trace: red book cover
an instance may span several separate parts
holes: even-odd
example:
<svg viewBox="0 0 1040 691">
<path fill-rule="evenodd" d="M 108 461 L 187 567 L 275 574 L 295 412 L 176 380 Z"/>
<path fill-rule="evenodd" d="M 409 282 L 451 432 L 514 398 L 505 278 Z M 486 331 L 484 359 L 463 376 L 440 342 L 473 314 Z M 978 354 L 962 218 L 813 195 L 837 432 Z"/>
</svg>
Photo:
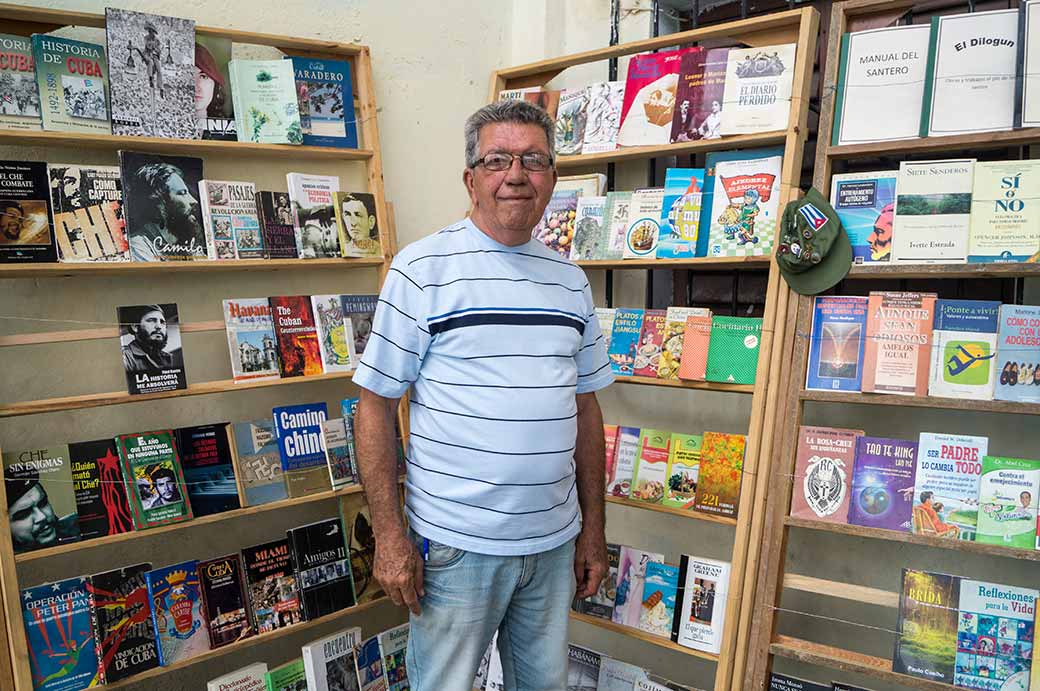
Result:
<svg viewBox="0 0 1040 691">
<path fill-rule="evenodd" d="M 604 424 L 605 450 L 605 491 L 609 489 L 609 479 L 613 477 L 619 425 L 615 425 Z"/>
<path fill-rule="evenodd" d="M 800 430 L 795 473 L 793 483 L 790 513 L 791 517 L 835 523 L 846 523 L 847 519 L 856 447 L 856 439 L 865 433 L 861 430 L 835 429 L 831 428 L 803 426 Z"/>
<path fill-rule="evenodd" d="M 309 296 L 280 296 L 269 298 L 279 354 L 280 373 L 282 377 L 290 377 L 319 375 L 323 373 L 323 369 L 317 330 Z"/>
<path fill-rule="evenodd" d="M 629 62 L 617 144 L 624 146 L 660 144 L 669 143 L 682 55 L 692 52 L 704 52 L 702 47 L 690 47 L 675 50 L 634 55 Z"/>
<path fill-rule="evenodd" d="M 717 48 L 705 51 L 691 52 L 682 56 L 671 133 L 671 142 L 680 142 L 721 138 L 720 127 L 729 48 Z"/>
<path fill-rule="evenodd" d="M 742 472 L 746 441 L 745 435 L 710 432 L 704 432 L 698 480 L 694 501 L 694 511 L 736 518 L 741 488 Z"/>
<path fill-rule="evenodd" d="M 662 347 L 666 318 L 666 310 L 646 310 L 636 351 L 633 375 L 656 378 Z"/>
<path fill-rule="evenodd" d="M 712 320 L 711 316 L 703 317 L 692 316 L 687 318 L 679 369 L 678 374 L 679 379 L 698 381 L 705 381 L 707 361 L 710 340 Z"/>
<path fill-rule="evenodd" d="M 862 392 L 927 396 L 934 309 L 937 294 L 908 292 L 871 292 L 869 296 L 862 388 Z"/>
</svg>

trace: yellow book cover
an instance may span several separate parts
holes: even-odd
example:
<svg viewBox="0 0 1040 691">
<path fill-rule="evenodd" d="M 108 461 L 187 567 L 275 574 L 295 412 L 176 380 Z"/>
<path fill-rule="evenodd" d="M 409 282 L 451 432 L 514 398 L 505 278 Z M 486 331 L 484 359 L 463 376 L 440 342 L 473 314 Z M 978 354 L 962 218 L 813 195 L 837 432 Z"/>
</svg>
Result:
<svg viewBox="0 0 1040 691">
<path fill-rule="evenodd" d="M 1040 248 L 1040 203 L 1030 191 L 1040 186 L 1040 161 L 1018 160 L 1012 161 L 976 162 L 974 168 L 968 252 L 968 261 L 972 263 L 987 262 L 1016 262 L 1035 261 Z"/>
</svg>

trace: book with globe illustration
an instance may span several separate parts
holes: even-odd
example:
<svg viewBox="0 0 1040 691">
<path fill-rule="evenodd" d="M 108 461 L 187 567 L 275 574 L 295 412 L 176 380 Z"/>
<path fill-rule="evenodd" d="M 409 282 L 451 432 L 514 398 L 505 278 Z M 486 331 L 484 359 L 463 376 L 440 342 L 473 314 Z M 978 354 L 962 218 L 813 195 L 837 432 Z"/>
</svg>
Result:
<svg viewBox="0 0 1040 691">
<path fill-rule="evenodd" d="M 668 480 L 662 502 L 666 507 L 692 509 L 698 479 L 703 438 L 699 435 L 672 433 L 668 466 Z"/>
<path fill-rule="evenodd" d="M 665 175 L 664 193 L 661 209 L 661 219 L 656 257 L 674 259 L 695 257 L 699 227 L 704 179 L 704 168 L 668 168 Z"/>
<path fill-rule="evenodd" d="M 633 472 L 631 499 L 642 502 L 656 504 L 661 503 L 665 496 L 668 484 L 670 455 L 671 432 L 648 428 L 643 428 L 640 435 L 639 450 Z"/>
<path fill-rule="evenodd" d="M 928 391 L 931 396 L 989 400 L 993 399 L 996 376 L 996 360 L 998 320 L 1001 303 L 996 301 L 950 300 L 936 300 L 933 327 L 931 362 Z"/>
<path fill-rule="evenodd" d="M 906 532 L 910 532 L 913 501 L 913 494 L 918 445 L 916 441 L 863 436 L 857 439 L 856 451 L 848 518 L 848 524 Z"/>
<path fill-rule="evenodd" d="M 805 387 L 807 390 L 860 391 L 863 373 L 863 364 L 868 298 L 860 296 L 816 296 L 814 300 Z"/>
<path fill-rule="evenodd" d="M 639 624 L 640 629 L 654 635 L 670 638 L 676 605 L 676 593 L 678 585 L 679 567 L 658 562 L 650 562 L 647 566 Z"/>
</svg>

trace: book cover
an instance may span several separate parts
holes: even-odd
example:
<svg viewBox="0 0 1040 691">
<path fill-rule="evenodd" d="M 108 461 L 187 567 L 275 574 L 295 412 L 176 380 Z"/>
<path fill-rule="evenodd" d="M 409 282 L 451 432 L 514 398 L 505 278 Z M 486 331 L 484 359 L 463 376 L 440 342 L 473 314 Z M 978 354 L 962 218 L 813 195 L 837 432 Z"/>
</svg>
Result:
<svg viewBox="0 0 1040 691">
<path fill-rule="evenodd" d="M 566 691 L 584 691 L 588 689 L 595 689 L 598 681 L 601 661 L 602 657 L 600 653 L 572 644 L 568 644 L 568 666 Z"/>
<path fill-rule="evenodd" d="M 638 455 L 635 461 L 630 497 L 634 500 L 654 504 L 662 503 L 668 485 L 671 436 L 670 432 L 655 429 L 643 428 L 640 434 Z"/>
<path fill-rule="evenodd" d="M 355 434 L 354 436 L 356 410 L 360 400 L 359 398 L 346 398 L 341 400 L 341 413 L 344 425 L 352 475 L 360 482 L 360 475 L 358 471 L 357 460 L 357 456 L 355 446 Z M 399 454 L 398 461 L 399 467 L 403 462 L 403 449 L 399 449 Z M 398 439 L 400 442 L 400 431 L 398 428 L 397 433 Z M 402 476 L 405 472 L 399 468 Z"/>
<path fill-rule="evenodd" d="M 28 646 L 28 662 L 32 677 L 34 691 L 75 691 L 97 685 L 98 663 L 92 627 L 86 578 L 81 576 L 21 590 L 22 615 Z"/>
<path fill-rule="evenodd" d="M 930 372 L 928 393 L 932 396 L 992 400 L 996 376 L 996 359 L 999 301 L 937 300 L 935 304 Z"/>
<path fill-rule="evenodd" d="M 352 430 L 347 427 L 346 422 L 343 418 L 327 419 L 322 426 L 328 461 L 328 468 L 333 491 L 350 485 L 357 484 L 358 480 L 353 471 L 352 450 Z"/>
<path fill-rule="evenodd" d="M 32 51 L 31 39 L 26 37 L 0 33 L 0 46 L 8 57 L 0 68 L 0 80 L 0 127 L 15 130 L 41 130 L 41 117 L 39 95 L 36 82 L 35 67 Z"/>
<path fill-rule="evenodd" d="M 647 566 L 650 562 L 664 562 L 663 554 L 644 551 L 626 546 L 621 546 L 615 592 L 615 604 L 612 616 L 613 623 L 634 627 L 638 627 L 642 606 Z"/>
<path fill-rule="evenodd" d="M 625 89 L 625 81 L 609 81 L 590 84 L 588 88 L 588 103 L 586 107 L 586 121 L 582 146 L 582 151 L 587 154 L 609 152 L 617 149 L 617 140 Z"/>
<path fill-rule="evenodd" d="M 122 362 L 128 391 L 131 395 L 146 394 L 186 389 L 187 385 L 177 305 L 173 303 L 147 305 L 123 306 L 117 308 L 117 323 L 119 327 Z"/>
<path fill-rule="evenodd" d="M 323 367 L 320 342 L 310 298 L 305 296 L 270 296 L 269 301 L 277 343 L 280 372 L 282 377 L 290 377 L 319 375 L 323 373 Z"/>
<path fill-rule="evenodd" d="M 868 298 L 859 296 L 815 296 L 813 304 L 813 314 L 807 363 L 805 389 L 811 390 L 861 391 L 863 376 L 864 351 L 868 309 Z"/>
<path fill-rule="evenodd" d="M 42 162 L 0 161 L 0 254 L 0 263 L 45 262 L 57 262 L 57 251 L 50 223 L 51 212 L 47 164 Z"/>
<path fill-rule="evenodd" d="M 356 656 L 356 672 L 361 691 L 385 691 L 387 687 L 386 676 L 383 666 L 378 636 L 373 636 L 358 644 Z"/>
<path fill-rule="evenodd" d="M 351 563 L 340 519 L 337 517 L 288 530 L 287 534 L 296 567 L 304 613 L 309 621 L 354 605 L 355 601 L 351 579 Z"/>
<path fill-rule="evenodd" d="M 632 376 L 635 364 L 644 314 L 644 309 L 617 308 L 615 314 L 608 352 L 608 356 L 613 373 L 617 376 Z"/>
<path fill-rule="evenodd" d="M 711 151 L 705 154 L 705 169 L 700 221 L 698 226 L 703 232 L 699 233 L 698 238 L 697 257 L 704 257 L 709 255 L 709 241 L 710 229 L 714 219 L 717 218 L 722 208 L 716 212 L 715 205 L 716 181 L 717 167 L 720 162 L 731 161 L 743 161 L 767 159 L 773 157 L 783 157 L 784 147 L 770 147 L 755 149 L 741 149 L 725 151 Z M 723 208 L 729 205 L 728 197 L 721 203 Z M 725 195 L 725 190 L 720 188 L 719 193 Z M 743 196 L 740 201 L 743 206 Z"/>
<path fill-rule="evenodd" d="M 302 647 L 302 656 L 306 673 L 307 689 L 317 691 L 360 691 L 356 667 L 357 646 L 362 642 L 360 627 L 353 627 L 311 642 Z"/>
<path fill-rule="evenodd" d="M 1040 112 L 1037 99 L 1038 79 L 1040 79 L 1040 65 L 1037 61 L 1038 51 L 1030 49 L 1033 37 L 1037 34 L 1040 15 L 1037 11 L 1037 0 L 1027 0 L 1019 4 L 1017 63 L 1020 67 L 1016 82 L 1014 126 L 1018 128 L 1040 126 Z M 1033 682 L 1038 684 L 1040 673 L 1035 666 L 1033 672 Z"/>
<path fill-rule="evenodd" d="M 341 296 L 344 320 L 350 324 L 349 328 L 353 335 L 353 345 L 351 369 L 356 369 L 359 364 L 372 331 L 372 327 L 379 296 L 375 294 L 351 294 Z"/>
<path fill-rule="evenodd" d="M 264 259 L 265 253 L 256 204 L 256 190 L 253 182 L 201 180 L 199 186 L 202 213 L 207 234 L 207 240 L 211 247 L 210 259 Z"/>
<path fill-rule="evenodd" d="M 682 341 L 681 362 L 678 371 L 678 378 L 683 380 L 704 381 L 706 375 L 707 361 L 710 345 L 712 318 L 709 310 L 706 316 L 690 316 L 686 319 Z"/>
<path fill-rule="evenodd" d="M 233 378 L 237 382 L 279 378 L 278 350 L 270 304 L 268 298 L 223 299 L 223 311 Z"/>
<path fill-rule="evenodd" d="M 382 248 L 380 242 L 375 198 L 373 194 L 356 192 L 336 192 L 332 194 L 341 256 L 346 257 L 382 257 Z"/>
<path fill-rule="evenodd" d="M 821 684 L 808 680 L 786 675 L 771 673 L 769 681 L 769 691 L 838 691 L 839 684 L 835 682 L 831 684 Z M 857 687 L 849 687 L 842 685 L 844 691 L 850 691 Z M 857 689 L 857 691 L 869 691 L 865 689 Z"/>
<path fill-rule="evenodd" d="M 640 629 L 654 635 L 669 638 L 671 633 L 676 605 L 676 592 L 678 585 L 679 567 L 657 562 L 651 562 L 647 566 L 639 624 Z"/>
<path fill-rule="evenodd" d="M 648 681 L 649 677 L 646 670 L 638 666 L 604 656 L 601 660 L 599 675 L 596 688 L 599 691 L 632 691 L 637 683 Z"/>
<path fill-rule="evenodd" d="M 577 612 L 609 621 L 612 619 L 615 601 L 618 568 L 620 559 L 621 544 L 607 543 L 607 551 L 608 573 L 604 577 L 596 593 L 583 599 L 575 600 L 574 608 Z"/>
<path fill-rule="evenodd" d="M 927 395 L 927 390 L 935 300 L 935 293 L 891 292 L 871 292 L 869 296 L 861 388 L 863 392 L 923 396 Z"/>
<path fill-rule="evenodd" d="M 667 308 L 665 323 L 662 334 L 662 344 L 661 355 L 656 373 L 658 378 L 679 380 L 679 371 L 682 365 L 682 357 L 687 319 L 691 317 L 710 319 L 710 310 L 706 308 L 682 307 L 672 306 Z"/>
<path fill-rule="evenodd" d="M 634 469 L 639 450 L 639 442 L 641 434 L 640 428 L 619 426 L 612 474 L 609 476 L 607 494 L 611 496 L 626 498 L 630 496 Z"/>
<path fill-rule="evenodd" d="M 229 63 L 232 55 L 232 39 L 213 35 L 195 34 L 195 110 L 198 126 L 202 139 L 238 141 L 234 108 L 234 100 L 231 90 Z"/>
<path fill-rule="evenodd" d="M 274 668 L 265 674 L 266 691 L 305 691 L 307 687 L 305 666 L 302 657 L 296 659 Z"/>
<path fill-rule="evenodd" d="M 629 213 L 622 254 L 622 259 L 655 259 L 661 232 L 661 215 L 664 193 L 664 188 L 640 188 L 633 192 L 629 204 Z"/>
<path fill-rule="evenodd" d="M 633 376 L 657 377 L 657 371 L 660 360 L 666 317 L 666 310 L 646 309 L 644 314 L 633 366 Z"/>
<path fill-rule="evenodd" d="M 208 258 L 208 245 L 198 196 L 198 186 L 203 177 L 203 163 L 201 158 L 184 156 L 169 156 L 120 150 L 119 157 L 124 204 L 123 209 L 132 261 L 204 260 Z"/>
<path fill-rule="evenodd" d="M 130 255 L 122 208 L 122 191 L 119 167 L 113 166 L 87 166 L 52 163 L 47 165 L 50 184 L 54 236 L 58 252 L 58 259 L 62 262 L 129 261 Z"/>
<path fill-rule="evenodd" d="M 112 134 L 127 136 L 144 136 L 183 139 L 198 139 L 200 135 L 195 107 L 195 22 L 191 20 L 110 8 L 105 9 L 105 21 L 108 55 Z"/>
<path fill-rule="evenodd" d="M 243 587 L 243 572 L 239 554 L 233 554 L 197 563 L 203 603 L 203 612 L 211 647 L 215 649 L 253 635 L 253 630 L 249 621 L 246 594 Z"/>
<path fill-rule="evenodd" d="M 755 317 L 732 317 L 716 315 L 712 317 L 712 324 L 706 365 L 705 380 L 710 381 L 741 384 L 755 384 L 761 336 L 762 319 Z"/>
<path fill-rule="evenodd" d="M 409 687 L 405 657 L 407 646 L 409 627 L 406 623 L 378 634 L 379 644 L 387 685 L 387 691 L 408 691 Z"/>
<path fill-rule="evenodd" d="M 629 62 L 621 114 L 621 122 L 617 140 L 618 146 L 637 146 L 669 143 L 682 57 L 686 54 L 704 52 L 702 47 L 690 47 L 681 49 L 633 55 Z"/>
<path fill-rule="evenodd" d="M 823 427 L 800 426 L 799 431 L 795 473 L 793 478 L 790 516 L 797 518 L 843 524 L 847 522 L 855 461 L 857 439 L 865 433 L 861 430 L 838 429 Z"/>
<path fill-rule="evenodd" d="M 912 533 L 972 541 L 978 525 L 979 489 L 983 458 L 988 454 L 988 438 L 955 434 L 922 432 L 919 437 L 917 466 L 915 476 Z"/>
<path fill-rule="evenodd" d="M 229 73 L 238 140 L 266 144 L 300 144 L 304 142 L 301 115 L 297 98 L 292 64 L 283 60 L 250 60 L 234 59 L 229 62 Z"/>
<path fill-rule="evenodd" d="M 43 128 L 47 130 L 107 135 L 111 133 L 108 103 L 108 69 L 104 46 L 46 34 L 34 34 L 31 38 Z"/>
<path fill-rule="evenodd" d="M 903 568 L 898 627 L 899 631 L 893 655 L 893 671 L 948 684 L 953 684 L 958 644 L 958 622 L 961 579 L 959 577 Z"/>
<path fill-rule="evenodd" d="M 904 161 L 900 163 L 892 233 L 892 262 L 906 264 L 957 264 L 967 262 L 974 159 L 951 160 L 937 161 Z"/>
<path fill-rule="evenodd" d="M 856 440 L 855 460 L 848 514 L 848 524 L 906 532 L 911 530 L 914 479 L 918 452 L 918 442 L 905 440 L 860 436 Z"/>
<path fill-rule="evenodd" d="M 721 638 L 724 628 L 728 585 L 730 576 L 730 563 L 683 554 L 680 558 L 676 615 L 672 630 L 672 641 L 686 647 L 711 653 L 719 653 L 721 648 Z"/>
<path fill-rule="evenodd" d="M 370 511 L 363 493 L 345 494 L 339 501 L 341 523 L 345 531 L 354 596 L 356 603 L 369 602 L 383 596 L 384 592 L 372 573 L 375 553 L 375 535 L 373 531 Z"/>
<path fill-rule="evenodd" d="M 562 89 L 555 120 L 554 138 L 555 142 L 555 154 L 560 155 L 573 155 L 581 153 L 584 139 L 587 117 L 587 111 L 589 100 L 587 87 Z"/>
<path fill-rule="evenodd" d="M 89 577 L 87 586 L 98 660 L 99 680 L 105 684 L 113 684 L 121 680 L 159 666 L 156 634 L 152 624 L 151 605 L 144 574 L 152 569 L 152 563 L 142 563 L 95 574 Z"/>
<path fill-rule="evenodd" d="M 263 242 L 267 258 L 276 259 L 289 259 L 298 258 L 298 251 L 290 201 L 288 192 L 258 191 L 257 196 L 257 207 L 260 215 L 263 235 Z"/>
<path fill-rule="evenodd" d="M 605 235 L 603 229 L 606 196 L 582 196 L 577 199 L 574 240 L 570 252 L 570 259 L 574 261 L 595 259 L 604 253 L 604 249 L 600 243 L 605 241 Z"/>
<path fill-rule="evenodd" d="M 306 259 L 339 257 L 341 253 L 339 243 L 339 231 L 337 227 L 334 200 L 334 193 L 341 191 L 339 177 L 289 172 L 286 176 L 299 258 Z"/>
<path fill-rule="evenodd" d="M 193 519 L 193 512 L 186 494 L 182 469 L 172 429 L 145 433 L 120 435 L 116 440 L 135 529 L 139 530 Z"/>
<path fill-rule="evenodd" d="M 69 447 L 75 503 L 81 540 L 130 532 L 134 528 L 117 447 L 113 438 L 70 443 Z"/>
<path fill-rule="evenodd" d="M 676 94 L 676 104 L 673 115 L 671 137 L 672 143 L 721 138 L 721 128 L 729 48 L 714 48 L 709 50 L 687 53 L 681 57 L 680 77 Z"/>
<path fill-rule="evenodd" d="M 744 435 L 709 432 L 705 432 L 702 437 L 701 456 L 693 508 L 701 512 L 735 518 L 737 514 L 741 486 L 744 455 L 747 440 Z"/>
<path fill-rule="evenodd" d="M 954 669 L 954 686 L 986 691 L 990 689 L 1028 689 L 1032 666 L 1034 635 L 1034 615 L 1038 590 L 960 578 L 957 637 L 957 662 Z"/>
<path fill-rule="evenodd" d="M 299 497 L 330 490 L 331 486 L 329 478 L 323 432 L 323 424 L 328 419 L 327 406 L 324 402 L 274 408 L 272 412 L 283 472 L 289 497 Z"/>
<path fill-rule="evenodd" d="M 727 57 L 727 64 L 724 97 L 725 108 L 722 113 L 720 132 L 723 136 L 783 130 L 787 128 L 791 103 L 793 78 L 797 45 L 792 43 L 779 45 L 731 49 Z"/>
<path fill-rule="evenodd" d="M 661 209 L 661 223 L 656 254 L 656 258 L 693 258 L 696 254 L 704 179 L 704 169 L 668 168 L 665 175 L 665 181 Z"/>
<path fill-rule="evenodd" d="M 318 331 L 318 342 L 323 369 L 325 373 L 350 371 L 354 347 L 352 328 L 345 325 L 342 302 L 339 294 L 311 296 L 311 305 Z"/>
<path fill-rule="evenodd" d="M 265 677 L 268 672 L 268 664 L 260 661 L 211 680 L 207 681 L 207 691 L 265 691 L 266 687 Z"/>
<path fill-rule="evenodd" d="M 994 396 L 997 400 L 1040 403 L 1040 306 L 1031 306 L 1004 304 L 1000 306 L 997 354 L 997 366 L 999 371 Z"/>
<path fill-rule="evenodd" d="M 569 258 L 575 230 L 575 223 L 579 193 L 574 190 L 560 190 L 554 191 L 539 222 L 532 231 L 532 237 L 541 242 L 565 258 Z"/>
<path fill-rule="evenodd" d="M 246 507 L 282 500 L 288 497 L 273 420 L 256 420 L 256 421 L 233 423 L 233 432 L 237 470 L 237 476 L 242 486 Z"/>
<path fill-rule="evenodd" d="M 228 423 L 224 422 L 175 429 L 176 440 L 190 503 L 195 517 L 224 512 L 240 508 L 240 504 L 228 431 Z"/>
<path fill-rule="evenodd" d="M 145 572 L 144 576 L 152 606 L 152 619 L 157 638 L 160 665 L 167 666 L 189 659 L 210 649 L 210 644 L 207 632 L 207 621 L 203 612 L 197 561 L 191 560 Z"/>
<path fill-rule="evenodd" d="M 358 148 L 357 120 L 354 109 L 354 96 L 350 62 L 343 60 L 331 60 L 292 56 L 286 56 L 292 65 L 303 137 L 302 143 L 306 145 L 353 148 Z"/>
<path fill-rule="evenodd" d="M 897 171 L 877 171 L 871 172 L 836 174 L 832 176 L 830 201 L 852 246 L 854 264 L 891 261 L 893 222 L 895 212 Z"/>
<path fill-rule="evenodd" d="M 604 231 L 606 238 L 603 254 L 596 259 L 621 259 L 623 255 L 627 233 L 629 212 L 633 193 L 628 191 L 607 192 L 607 200 L 604 212 Z"/>
<path fill-rule="evenodd" d="M 1030 192 L 1040 181 L 1040 162 L 1025 160 L 1013 161 L 976 161 L 974 168 L 968 246 L 968 262 L 973 263 L 1030 261 L 1040 250 L 1040 216 Z"/>
<path fill-rule="evenodd" d="M 1040 460 L 1028 460 L 984 455 L 978 496 L 979 504 L 977 542 L 1031 550 L 1035 548 L 1037 525 L 1037 499 L 1040 494 Z"/>
<path fill-rule="evenodd" d="M 609 351 L 610 338 L 612 333 L 615 314 L 615 308 L 595 308 L 595 313 L 600 332 L 604 340 L 604 348 Z"/>
<path fill-rule="evenodd" d="M 769 158 L 719 161 L 714 168 L 710 223 L 707 229 L 707 256 L 769 256 L 773 250 L 779 217 L 780 185 L 782 157 L 774 156 Z M 705 231 L 702 220 L 701 232 Z"/>
<path fill-rule="evenodd" d="M 2 459 L 8 518 L 14 551 L 18 553 L 79 541 L 80 533 L 73 479 L 74 473 L 68 445 L 57 445 L 52 447 L 3 452 Z"/>
<path fill-rule="evenodd" d="M 243 568 L 246 590 L 253 627 L 258 635 L 297 624 L 304 620 L 302 611 L 297 579 L 293 564 L 293 557 L 287 537 L 242 549 Z"/>
<path fill-rule="evenodd" d="M 692 508 L 696 492 L 703 438 L 699 435 L 672 433 L 670 445 L 670 456 L 668 462 L 668 479 L 663 504 L 670 507 L 688 509 Z"/>
</svg>

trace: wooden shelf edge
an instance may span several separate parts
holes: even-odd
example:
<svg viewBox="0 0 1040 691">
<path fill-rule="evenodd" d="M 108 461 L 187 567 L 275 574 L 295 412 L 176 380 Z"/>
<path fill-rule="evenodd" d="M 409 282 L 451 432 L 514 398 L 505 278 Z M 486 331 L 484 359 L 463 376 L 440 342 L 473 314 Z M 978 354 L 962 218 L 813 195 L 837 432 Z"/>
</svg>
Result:
<svg viewBox="0 0 1040 691">
<path fill-rule="evenodd" d="M 327 258 L 316 259 L 200 260 L 196 261 L 152 262 L 30 263 L 0 265 L 0 279 L 9 278 L 67 277 L 87 275 L 107 276 L 166 273 L 171 272 L 185 273 L 204 272 L 272 271 L 291 269 L 350 269 L 379 267 L 383 265 L 383 258 L 367 258 L 345 259 Z"/>
<path fill-rule="evenodd" d="M 848 392 L 801 390 L 800 399 L 804 401 L 838 403 L 861 405 L 884 405 L 959 410 L 1005 414 L 1040 415 L 1040 404 L 989 400 L 978 400 L 924 396 L 910 396 Z"/>
<path fill-rule="evenodd" d="M 737 384 L 732 384 L 717 382 L 702 381 L 672 380 L 635 376 L 617 376 L 613 382 L 620 384 L 656 386 L 731 393 L 753 394 L 755 390 L 755 385 Z"/>
<path fill-rule="evenodd" d="M 878 263 L 853 265 L 846 279 L 909 279 L 922 278 L 926 279 L 947 278 L 992 278 L 1033 277 L 1040 276 L 1040 263 L 1015 262 L 1013 263 L 996 263 L 924 265 L 907 265 Z"/>
<path fill-rule="evenodd" d="M 717 516 L 688 509 L 675 508 L 657 504 L 652 504 L 623 497 L 605 496 L 606 502 L 618 505 L 670 514 L 690 519 L 699 520 L 732 526 L 737 525 L 737 519 L 727 517 Z"/>
<path fill-rule="evenodd" d="M 937 153 L 970 149 L 987 149 L 1026 145 L 1040 143 L 1040 128 L 1028 128 L 1019 130 L 980 133 L 965 135 L 942 136 L 838 146 L 828 146 L 827 155 L 831 160 L 837 160 L 875 156 L 897 156 L 901 158 L 909 154 Z"/>
<path fill-rule="evenodd" d="M 560 170 L 602 165 L 607 163 L 701 153 L 713 151 L 761 147 L 783 144 L 787 133 L 785 129 L 778 131 L 725 137 L 718 139 L 705 139 L 689 142 L 641 146 L 621 147 L 609 152 L 563 156 L 557 157 L 556 166 Z"/>
<path fill-rule="evenodd" d="M 639 629 L 617 624 L 613 622 L 572 611 L 569 616 L 573 621 L 577 621 L 618 633 L 670 650 L 707 660 L 717 662 L 720 657 L 716 654 L 709 653 L 685 647 L 673 642 L 667 638 L 659 637 Z"/>
<path fill-rule="evenodd" d="M 772 255 L 757 257 L 699 257 L 687 259 L 641 259 L 619 260 L 580 260 L 573 262 L 584 269 L 595 270 L 675 269 L 684 268 L 699 270 L 747 270 L 767 268 L 772 260 Z"/>
</svg>

